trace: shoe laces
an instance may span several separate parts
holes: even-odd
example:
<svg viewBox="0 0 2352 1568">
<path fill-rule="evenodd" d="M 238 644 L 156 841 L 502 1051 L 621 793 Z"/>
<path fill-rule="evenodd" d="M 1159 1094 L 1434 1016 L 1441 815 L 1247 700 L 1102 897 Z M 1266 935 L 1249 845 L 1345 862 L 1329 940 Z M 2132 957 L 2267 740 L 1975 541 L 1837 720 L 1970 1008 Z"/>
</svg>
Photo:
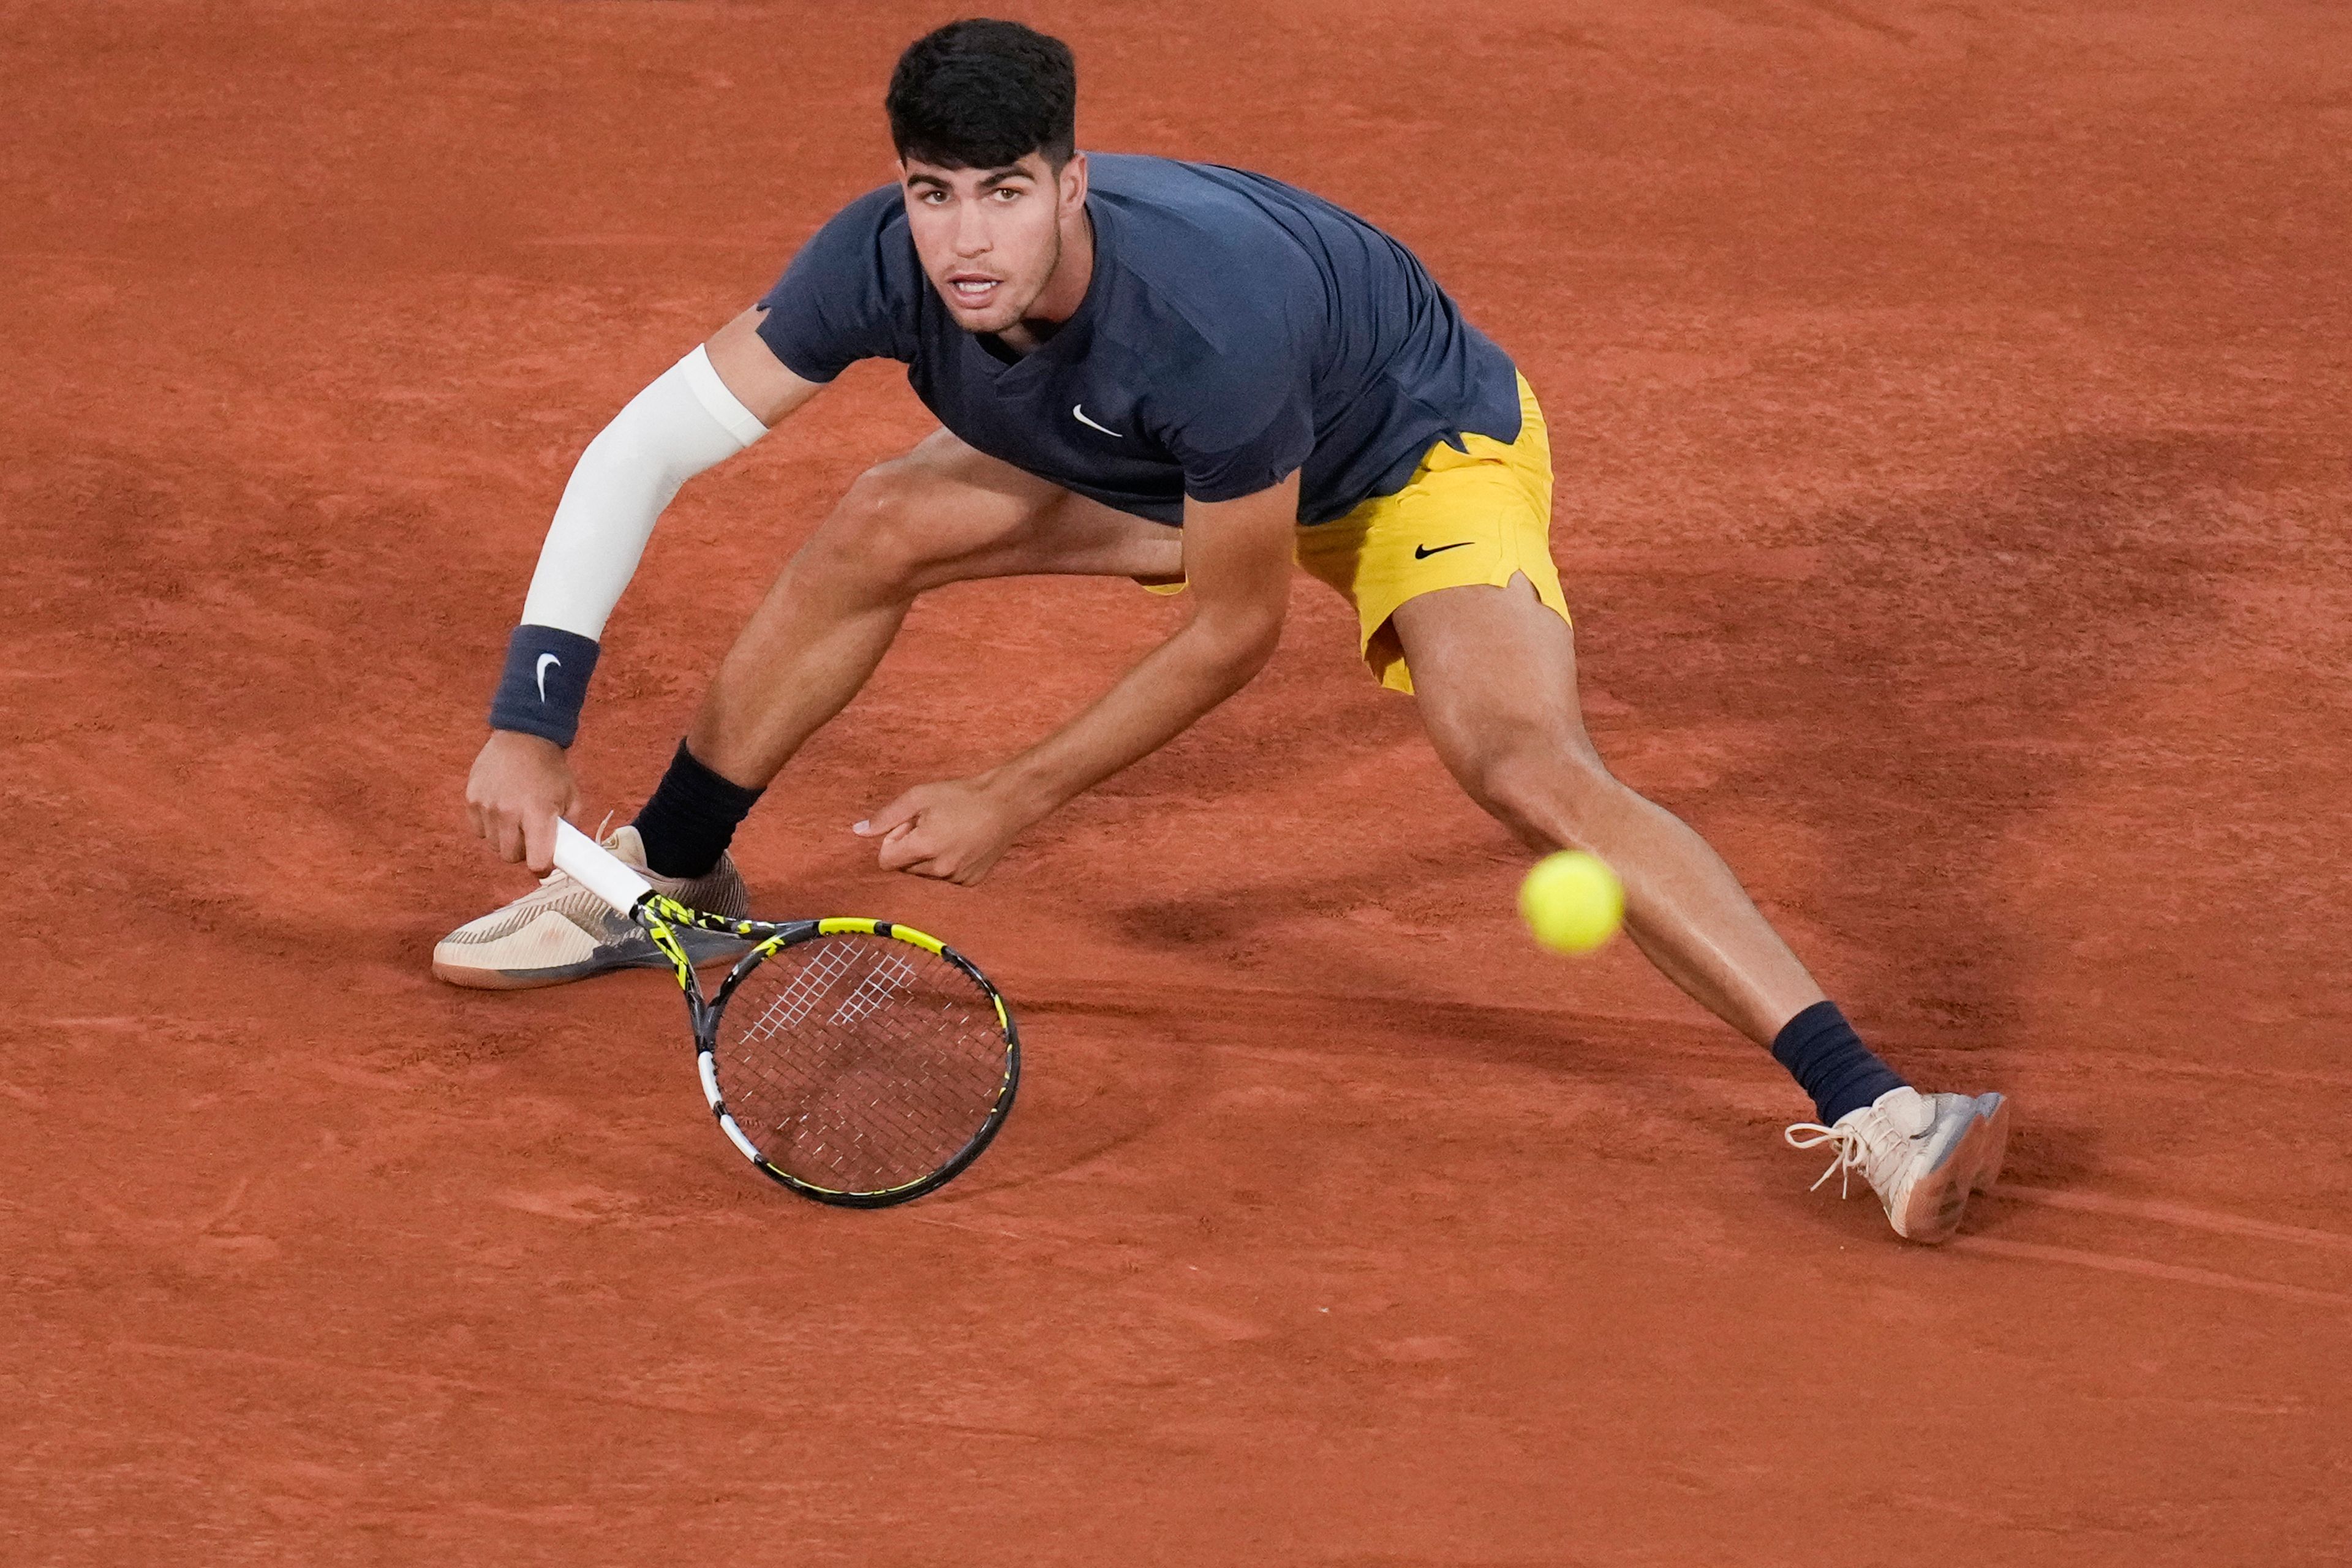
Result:
<svg viewBox="0 0 2352 1568">
<path fill-rule="evenodd" d="M 1832 1145 L 1834 1159 L 1808 1190 L 1817 1190 L 1834 1175 L 1840 1178 L 1842 1200 L 1850 1194 L 1851 1175 L 1859 1171 L 1874 1192 L 1882 1186 L 1878 1166 L 1893 1164 L 1892 1155 L 1908 1141 L 1883 1111 L 1872 1106 L 1833 1126 L 1810 1122 L 1794 1123 L 1784 1130 L 1784 1140 L 1790 1147 L 1801 1151 Z"/>
</svg>

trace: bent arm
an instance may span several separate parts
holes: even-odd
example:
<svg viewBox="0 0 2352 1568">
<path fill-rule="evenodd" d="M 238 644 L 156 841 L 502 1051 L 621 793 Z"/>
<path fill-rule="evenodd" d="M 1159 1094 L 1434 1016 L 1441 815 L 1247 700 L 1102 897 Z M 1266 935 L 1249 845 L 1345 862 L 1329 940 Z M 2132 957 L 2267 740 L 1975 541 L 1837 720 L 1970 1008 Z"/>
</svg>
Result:
<svg viewBox="0 0 2352 1568">
<path fill-rule="evenodd" d="M 970 884 L 980 881 L 1021 830 L 1076 795 L 1160 747 L 1248 682 L 1273 655 L 1286 608 L 1298 482 L 1296 472 L 1265 491 L 1222 503 L 1187 500 L 1184 553 L 1193 612 L 1188 622 L 1083 713 L 1023 754 L 977 778 L 915 786 L 854 830 L 881 841 L 877 858 L 882 868 Z"/>
<path fill-rule="evenodd" d="M 1184 556 L 1193 614 L 1179 630 L 1125 675 L 1104 697 L 1055 733 L 996 770 L 990 781 L 1019 804 L 1023 816 L 1034 821 L 1171 741 L 1254 678 L 1276 650 L 1287 605 L 1299 479 L 1297 473 L 1256 494 L 1221 503 L 1187 500 Z"/>
</svg>

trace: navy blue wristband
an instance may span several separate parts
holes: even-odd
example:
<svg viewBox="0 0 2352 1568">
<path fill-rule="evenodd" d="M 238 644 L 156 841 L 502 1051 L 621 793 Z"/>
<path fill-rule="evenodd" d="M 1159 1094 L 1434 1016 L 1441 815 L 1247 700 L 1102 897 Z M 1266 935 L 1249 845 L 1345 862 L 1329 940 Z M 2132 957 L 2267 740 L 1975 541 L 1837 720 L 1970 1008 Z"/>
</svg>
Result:
<svg viewBox="0 0 2352 1568">
<path fill-rule="evenodd" d="M 601 651 L 596 641 L 562 629 L 528 624 L 518 626 L 510 637 L 505 665 L 490 707 L 488 721 L 492 729 L 534 734 L 567 748 L 573 741 L 589 682 Z"/>
</svg>

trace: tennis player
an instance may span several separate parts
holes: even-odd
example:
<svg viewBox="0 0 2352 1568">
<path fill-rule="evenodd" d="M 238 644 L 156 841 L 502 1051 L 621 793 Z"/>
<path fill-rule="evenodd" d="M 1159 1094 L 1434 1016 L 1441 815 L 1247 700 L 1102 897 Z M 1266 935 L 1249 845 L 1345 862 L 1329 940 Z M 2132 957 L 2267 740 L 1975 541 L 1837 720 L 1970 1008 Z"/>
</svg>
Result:
<svg viewBox="0 0 2352 1568">
<path fill-rule="evenodd" d="M 2008 1127 L 2003 1097 L 1918 1092 L 1869 1049 L 1697 833 L 1611 775 L 1580 722 L 1570 615 L 1548 543 L 1554 479 L 1543 416 L 1529 384 L 1394 239 L 1331 204 L 1270 178 L 1225 167 L 1075 150 L 1075 64 L 1065 44 L 1012 22 L 968 19 L 922 37 L 898 60 L 886 99 L 899 179 L 849 204 L 814 235 L 765 296 L 643 390 L 584 450 L 559 504 L 510 644 L 467 796 L 474 827 L 507 858 L 549 873 L 554 823 L 578 798 L 567 758 L 605 626 L 663 510 L 683 482 L 756 442 L 858 359 L 896 359 L 942 427 L 854 481 L 740 632 L 652 798 L 606 843 L 675 898 L 724 915 L 746 910 L 728 844 L 766 785 L 869 679 L 917 595 L 951 582 L 1034 574 L 1116 574 L 1190 596 L 1190 618 L 1096 701 L 1043 741 L 976 776 L 918 784 L 857 825 L 887 870 L 978 883 L 1027 826 L 1171 740 L 1249 681 L 1276 648 L 1294 561 L 1352 602 L 1370 673 L 1415 697 L 1435 751 L 1470 795 L 1535 849 L 1590 848 L 1623 876 L 1630 936 L 1670 980 L 1779 1059 L 1814 1100 L 1819 1121 L 1790 1129 L 1792 1144 L 1832 1148 L 1831 1175 L 1866 1179 L 1901 1236 L 1938 1241 L 1998 1171 Z M 558 872 L 533 893 L 457 930 L 436 948 L 435 973 L 462 986 L 528 987 L 664 962 L 638 931 Z"/>
</svg>

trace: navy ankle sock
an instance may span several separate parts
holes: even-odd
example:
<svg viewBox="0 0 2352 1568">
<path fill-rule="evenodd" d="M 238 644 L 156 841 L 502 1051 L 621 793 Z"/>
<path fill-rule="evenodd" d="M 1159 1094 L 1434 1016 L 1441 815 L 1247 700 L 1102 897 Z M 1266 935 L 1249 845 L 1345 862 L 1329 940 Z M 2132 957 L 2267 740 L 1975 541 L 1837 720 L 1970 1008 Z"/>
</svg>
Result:
<svg viewBox="0 0 2352 1568">
<path fill-rule="evenodd" d="M 643 841 L 648 869 L 666 877 L 697 878 L 708 873 L 725 852 L 737 828 L 764 791 L 741 786 L 716 773 L 694 757 L 682 739 L 668 769 L 634 823 Z"/>
<path fill-rule="evenodd" d="M 1906 1082 L 1864 1044 L 1834 1003 L 1825 1000 L 1801 1011 L 1778 1032 L 1771 1053 L 1815 1101 L 1820 1122 L 1832 1127 L 1840 1117 L 1872 1103 L 1886 1091 L 1906 1086 Z"/>
</svg>

